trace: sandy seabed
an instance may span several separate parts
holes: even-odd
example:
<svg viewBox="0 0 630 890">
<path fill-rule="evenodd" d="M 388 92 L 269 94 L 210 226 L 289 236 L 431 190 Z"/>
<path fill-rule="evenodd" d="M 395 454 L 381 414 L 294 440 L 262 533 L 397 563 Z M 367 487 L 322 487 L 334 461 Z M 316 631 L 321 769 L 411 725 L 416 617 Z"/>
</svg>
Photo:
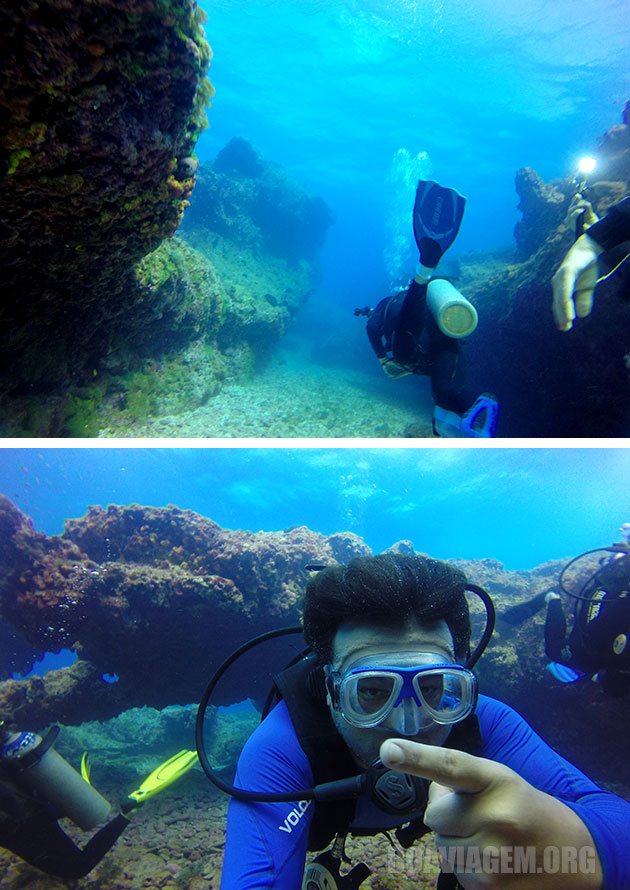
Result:
<svg viewBox="0 0 630 890">
<path fill-rule="evenodd" d="M 279 352 L 250 383 L 228 385 L 204 406 L 183 414 L 152 418 L 121 429 L 111 416 L 100 433 L 101 437 L 126 437 L 285 438 L 396 438 L 410 435 L 409 427 L 413 426 L 413 437 L 432 437 L 431 410 L 427 408 L 429 381 L 417 378 L 406 378 L 401 381 L 375 378 L 359 370 L 335 368 L 303 363 L 287 352 Z M 417 407 L 413 396 L 417 390 Z"/>
</svg>

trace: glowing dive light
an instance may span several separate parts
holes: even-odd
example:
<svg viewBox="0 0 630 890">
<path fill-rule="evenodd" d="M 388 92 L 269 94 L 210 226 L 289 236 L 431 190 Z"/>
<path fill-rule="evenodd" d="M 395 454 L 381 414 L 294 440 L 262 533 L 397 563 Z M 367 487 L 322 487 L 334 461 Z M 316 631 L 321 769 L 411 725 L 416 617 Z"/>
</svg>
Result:
<svg viewBox="0 0 630 890">
<path fill-rule="evenodd" d="M 583 157 L 578 160 L 577 170 L 573 179 L 573 183 L 579 193 L 588 190 L 588 175 L 593 172 L 597 164 L 596 158 L 588 157 Z"/>
<path fill-rule="evenodd" d="M 586 176 L 593 172 L 597 164 L 596 159 L 589 157 L 583 157 L 579 159 L 578 168 L 578 172 Z"/>
</svg>

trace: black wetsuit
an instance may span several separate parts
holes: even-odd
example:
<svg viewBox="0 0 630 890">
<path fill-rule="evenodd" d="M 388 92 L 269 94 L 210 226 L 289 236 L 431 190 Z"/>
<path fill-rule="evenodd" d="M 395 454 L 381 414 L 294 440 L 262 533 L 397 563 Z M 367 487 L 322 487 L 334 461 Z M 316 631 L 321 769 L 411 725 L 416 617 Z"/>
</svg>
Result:
<svg viewBox="0 0 630 890">
<path fill-rule="evenodd" d="M 630 197 L 626 197 L 620 202 L 609 209 L 604 217 L 587 229 L 587 234 L 601 246 L 606 251 L 630 240 Z"/>
<path fill-rule="evenodd" d="M 630 197 L 626 197 L 620 202 L 609 209 L 604 217 L 587 229 L 587 234 L 598 244 L 605 249 L 599 260 L 600 274 L 608 274 L 620 264 L 630 252 Z M 630 301 L 630 259 L 620 267 L 616 277 L 618 281 L 618 294 L 623 300 Z"/>
<path fill-rule="evenodd" d="M 465 384 L 464 368 L 460 341 L 445 335 L 439 328 L 426 304 L 427 284 L 420 284 L 413 279 L 407 290 L 383 299 L 372 312 L 367 323 L 367 334 L 373 349 L 378 358 L 390 357 L 412 373 L 430 376 L 433 397 L 436 404 L 445 409 L 461 415 L 471 406 L 473 399 Z"/>
<path fill-rule="evenodd" d="M 545 650 L 548 658 L 590 675 L 597 673 L 599 682 L 605 692 L 612 696 L 624 695 L 630 691 L 630 567 L 630 555 L 621 558 L 610 560 L 602 569 L 583 595 L 588 598 L 577 600 L 572 630 L 567 638 L 566 620 L 560 599 L 551 600 L 548 606 L 545 625 Z M 615 641 L 624 634 L 628 641 L 622 651 L 615 651 Z"/>
<path fill-rule="evenodd" d="M 14 781 L 7 769 L 0 766 L 0 845 L 47 874 L 66 879 L 77 879 L 85 876 L 97 865 L 112 847 L 129 823 L 128 818 L 121 813 L 101 828 L 81 850 L 58 825 L 57 817 L 50 807 Z"/>
</svg>

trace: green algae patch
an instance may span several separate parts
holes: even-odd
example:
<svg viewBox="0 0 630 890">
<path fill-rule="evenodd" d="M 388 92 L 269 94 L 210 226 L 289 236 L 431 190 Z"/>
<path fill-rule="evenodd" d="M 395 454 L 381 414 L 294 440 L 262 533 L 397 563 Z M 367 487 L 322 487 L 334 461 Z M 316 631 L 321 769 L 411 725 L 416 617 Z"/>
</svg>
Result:
<svg viewBox="0 0 630 890">
<path fill-rule="evenodd" d="M 178 237 L 163 243 L 154 251 L 138 263 L 134 270 L 134 280 L 138 290 L 137 305 L 141 307 L 141 327 L 143 340 L 151 345 L 151 351 L 155 357 L 198 339 L 206 341 L 220 328 L 225 312 L 225 299 L 219 278 L 210 260 Z"/>
<path fill-rule="evenodd" d="M 143 369 L 134 371 L 117 380 L 118 391 L 115 397 L 109 398 L 103 412 L 102 427 L 124 431 L 123 435 L 134 435 L 134 430 L 148 419 L 154 417 L 180 414 L 205 405 L 221 389 L 226 373 L 224 358 L 216 348 L 204 343 L 195 343 L 182 355 L 160 361 L 149 360 Z"/>
<path fill-rule="evenodd" d="M 95 390 L 93 394 L 87 393 L 83 395 L 72 395 L 67 399 L 65 412 L 61 424 L 61 434 L 68 437 L 92 438 L 98 435 L 100 424 L 100 419 L 98 415 L 98 409 L 101 399 L 101 391 Z"/>
</svg>

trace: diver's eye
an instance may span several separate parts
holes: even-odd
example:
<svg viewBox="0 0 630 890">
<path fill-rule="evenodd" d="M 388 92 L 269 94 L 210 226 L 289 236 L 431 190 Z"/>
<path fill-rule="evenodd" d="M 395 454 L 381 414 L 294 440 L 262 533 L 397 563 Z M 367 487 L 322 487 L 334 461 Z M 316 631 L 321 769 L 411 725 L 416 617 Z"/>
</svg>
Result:
<svg viewBox="0 0 630 890">
<path fill-rule="evenodd" d="M 390 697 L 392 692 L 393 684 L 390 680 L 378 678 L 367 678 L 358 682 L 357 696 L 360 706 L 367 712 L 374 712 L 384 705 Z"/>
<path fill-rule="evenodd" d="M 444 684 L 440 677 L 431 677 L 421 678 L 419 685 L 422 696 L 427 703 L 433 707 L 437 707 L 442 699 L 444 692 Z"/>
</svg>

